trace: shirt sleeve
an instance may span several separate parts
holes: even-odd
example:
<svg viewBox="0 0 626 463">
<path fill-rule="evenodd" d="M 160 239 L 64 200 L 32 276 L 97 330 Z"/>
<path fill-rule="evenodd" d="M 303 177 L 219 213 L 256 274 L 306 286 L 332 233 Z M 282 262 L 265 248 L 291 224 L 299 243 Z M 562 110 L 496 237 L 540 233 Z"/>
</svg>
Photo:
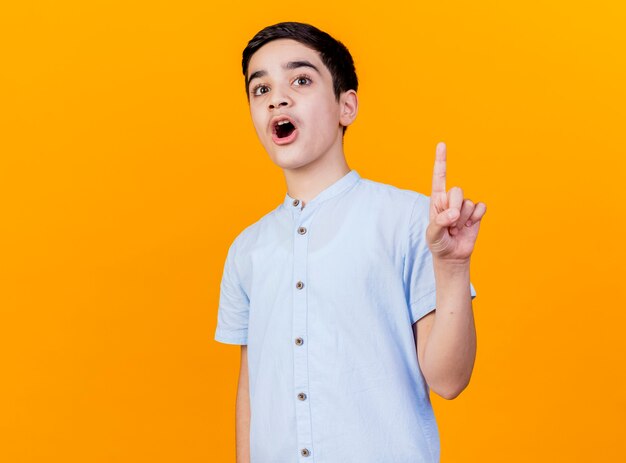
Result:
<svg viewBox="0 0 626 463">
<path fill-rule="evenodd" d="M 426 241 L 426 229 L 429 223 L 429 209 L 430 197 L 420 194 L 413 207 L 409 222 L 408 243 L 405 258 L 404 281 L 410 313 L 411 325 L 436 308 L 436 289 L 432 255 Z M 470 291 L 471 299 L 475 299 L 476 291 L 470 281 Z"/>
<path fill-rule="evenodd" d="M 221 280 L 217 324 L 214 339 L 219 342 L 228 344 L 247 345 L 249 310 L 249 299 L 243 288 L 237 271 L 236 262 L 236 239 L 229 248 L 226 259 Z"/>
</svg>

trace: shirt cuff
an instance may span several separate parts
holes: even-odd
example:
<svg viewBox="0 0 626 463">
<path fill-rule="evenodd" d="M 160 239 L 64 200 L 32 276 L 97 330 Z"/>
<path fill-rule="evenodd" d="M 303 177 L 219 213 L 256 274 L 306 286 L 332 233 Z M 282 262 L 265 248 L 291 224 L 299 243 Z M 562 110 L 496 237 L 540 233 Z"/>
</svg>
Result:
<svg viewBox="0 0 626 463">
<path fill-rule="evenodd" d="M 414 301 L 410 303 L 410 308 L 411 324 L 413 324 L 418 320 L 436 308 L 436 290 L 433 289 L 431 292 Z"/>
<path fill-rule="evenodd" d="M 227 344 L 240 345 L 247 345 L 247 331 L 243 332 L 233 332 L 222 330 L 218 328 L 215 333 L 214 340 L 223 343 Z"/>
</svg>

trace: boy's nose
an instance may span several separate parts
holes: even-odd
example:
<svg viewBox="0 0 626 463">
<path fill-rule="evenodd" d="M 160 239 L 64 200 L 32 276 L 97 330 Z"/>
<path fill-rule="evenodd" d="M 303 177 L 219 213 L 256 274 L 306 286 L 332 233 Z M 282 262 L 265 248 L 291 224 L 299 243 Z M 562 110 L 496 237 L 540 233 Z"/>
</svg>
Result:
<svg viewBox="0 0 626 463">
<path fill-rule="evenodd" d="M 288 94 L 286 89 L 280 88 L 275 88 L 269 102 L 269 109 L 272 110 L 279 107 L 284 106 L 289 106 L 291 102 L 290 96 Z"/>
<path fill-rule="evenodd" d="M 269 109 L 273 109 L 277 107 L 283 106 L 287 106 L 289 104 L 287 100 L 288 99 L 283 98 L 282 99 L 278 99 L 274 101 L 272 101 L 269 105 Z"/>
</svg>

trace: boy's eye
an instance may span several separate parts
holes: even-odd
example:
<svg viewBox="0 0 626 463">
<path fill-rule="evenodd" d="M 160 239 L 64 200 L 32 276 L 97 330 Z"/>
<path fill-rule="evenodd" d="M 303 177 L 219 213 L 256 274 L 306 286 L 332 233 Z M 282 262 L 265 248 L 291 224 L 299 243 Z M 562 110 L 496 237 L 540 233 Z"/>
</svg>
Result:
<svg viewBox="0 0 626 463">
<path fill-rule="evenodd" d="M 263 85 L 257 85 L 253 90 L 253 94 L 256 96 L 266 93 L 270 90 L 269 89 L 267 86 Z"/>
<path fill-rule="evenodd" d="M 307 84 L 311 82 L 311 79 L 307 76 L 299 76 L 294 80 L 294 84 L 296 84 L 296 86 L 309 85 Z"/>
</svg>

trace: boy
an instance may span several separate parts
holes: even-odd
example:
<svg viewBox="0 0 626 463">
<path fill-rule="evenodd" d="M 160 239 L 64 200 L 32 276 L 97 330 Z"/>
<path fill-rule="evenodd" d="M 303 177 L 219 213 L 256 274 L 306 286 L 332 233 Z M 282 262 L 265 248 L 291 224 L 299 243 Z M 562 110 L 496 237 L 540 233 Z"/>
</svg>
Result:
<svg viewBox="0 0 626 463">
<path fill-rule="evenodd" d="M 396 463 L 439 462 L 439 435 L 429 396 L 429 388 L 448 400 L 455 397 L 468 385 L 475 357 L 476 342 L 471 300 L 476 294 L 469 278 L 469 264 L 485 205 L 464 199 L 460 188 L 445 189 L 446 152 L 443 143 L 438 144 L 430 197 L 366 179 L 347 166 L 343 148 L 343 135 L 358 113 L 357 80 L 351 55 L 343 44 L 311 25 L 291 22 L 272 25 L 257 33 L 244 50 L 242 64 L 251 116 L 259 139 L 274 163 L 282 168 L 288 188 L 282 204 L 242 231 L 233 241 L 227 254 L 222 280 L 215 340 L 241 346 L 241 363 L 236 408 L 237 462 L 268 463 Z"/>
</svg>

